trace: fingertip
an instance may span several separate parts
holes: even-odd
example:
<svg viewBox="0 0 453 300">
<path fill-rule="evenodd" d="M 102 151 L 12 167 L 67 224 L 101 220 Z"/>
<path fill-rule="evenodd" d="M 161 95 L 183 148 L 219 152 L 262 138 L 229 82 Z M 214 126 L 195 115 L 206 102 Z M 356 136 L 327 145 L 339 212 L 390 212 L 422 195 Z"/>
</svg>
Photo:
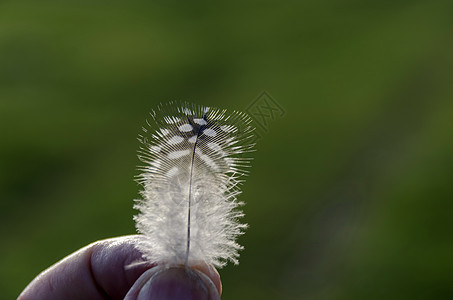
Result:
<svg viewBox="0 0 453 300">
<path fill-rule="evenodd" d="M 166 300 L 193 300 L 197 299 L 202 300 L 215 300 L 220 299 L 218 288 L 206 274 L 196 269 L 182 266 L 166 268 L 161 266 L 149 270 L 142 275 L 137 281 L 126 296 L 126 300 L 151 300 L 155 299 Z"/>
<path fill-rule="evenodd" d="M 193 268 L 205 274 L 212 282 L 215 286 L 220 296 L 222 293 L 222 285 L 221 281 L 220 276 L 217 270 L 214 266 L 206 264 L 207 263 L 200 263 L 202 264 L 194 265 Z"/>
</svg>

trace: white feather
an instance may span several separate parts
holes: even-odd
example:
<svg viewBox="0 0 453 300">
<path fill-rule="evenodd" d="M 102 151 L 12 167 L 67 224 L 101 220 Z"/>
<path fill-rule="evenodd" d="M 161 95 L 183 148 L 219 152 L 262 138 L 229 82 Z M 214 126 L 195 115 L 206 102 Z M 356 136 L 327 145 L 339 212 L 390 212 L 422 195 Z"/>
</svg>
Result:
<svg viewBox="0 0 453 300">
<path fill-rule="evenodd" d="M 242 157 L 243 153 L 251 151 L 253 146 L 251 142 L 253 129 L 250 125 L 251 120 L 245 113 L 233 112 L 229 114 L 222 110 L 185 103 L 178 104 L 172 102 L 159 106 L 157 111 L 152 112 L 153 124 L 148 124 L 151 128 L 151 134 L 147 127 L 140 139 L 143 145 L 139 157 L 146 165 L 140 169 L 144 172 L 138 178 L 143 187 L 141 193 L 142 199 L 137 201 L 134 207 L 140 211 L 134 218 L 138 232 L 145 236 L 144 241 L 136 246 L 147 260 L 158 263 L 180 265 L 192 265 L 203 261 L 221 268 L 228 261 L 238 264 L 238 252 L 243 247 L 236 243 L 236 239 L 247 226 L 238 222 L 244 214 L 237 209 L 242 203 L 237 201 L 237 197 L 240 193 L 239 184 L 242 182 L 250 159 Z"/>
</svg>

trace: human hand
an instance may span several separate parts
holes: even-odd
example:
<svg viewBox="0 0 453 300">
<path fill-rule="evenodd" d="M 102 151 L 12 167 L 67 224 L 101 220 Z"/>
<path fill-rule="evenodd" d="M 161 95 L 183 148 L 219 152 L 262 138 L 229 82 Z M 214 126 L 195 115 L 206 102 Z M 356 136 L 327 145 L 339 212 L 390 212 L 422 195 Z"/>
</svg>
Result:
<svg viewBox="0 0 453 300">
<path fill-rule="evenodd" d="M 220 277 L 214 267 L 205 264 L 191 268 L 179 267 L 167 268 L 145 262 L 141 254 L 133 245 L 143 237 L 137 235 L 132 235 L 99 241 L 91 244 L 71 254 L 39 274 L 24 290 L 17 300 L 66 299 L 103 299 L 148 300 L 159 299 L 163 300 L 176 299 L 204 299 L 209 300 L 220 299 L 221 289 Z"/>
</svg>

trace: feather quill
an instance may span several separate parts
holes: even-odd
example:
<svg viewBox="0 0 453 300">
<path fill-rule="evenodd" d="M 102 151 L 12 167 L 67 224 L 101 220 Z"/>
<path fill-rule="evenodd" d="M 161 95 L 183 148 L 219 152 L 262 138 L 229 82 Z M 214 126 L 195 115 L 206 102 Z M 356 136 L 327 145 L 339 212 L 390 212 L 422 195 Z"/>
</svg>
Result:
<svg viewBox="0 0 453 300">
<path fill-rule="evenodd" d="M 136 245 L 148 261 L 171 265 L 184 265 L 189 266 L 204 262 L 222 268 L 228 260 L 238 265 L 238 251 L 242 249 L 235 239 L 242 234 L 247 225 L 238 221 L 244 214 L 237 208 L 243 204 L 236 199 L 241 192 L 239 186 L 244 180 L 245 168 L 249 166 L 250 159 L 242 155 L 253 150 L 251 119 L 244 113 L 235 111 L 229 114 L 224 110 L 192 104 L 171 102 L 159 106 L 157 110 L 151 113 L 152 123 L 143 128 L 144 133 L 138 137 L 142 144 L 139 153 L 139 158 L 145 165 L 141 169 L 138 181 L 143 187 L 140 198 L 133 207 L 140 211 L 134 218 L 138 232 L 144 235 L 143 242 Z"/>
</svg>

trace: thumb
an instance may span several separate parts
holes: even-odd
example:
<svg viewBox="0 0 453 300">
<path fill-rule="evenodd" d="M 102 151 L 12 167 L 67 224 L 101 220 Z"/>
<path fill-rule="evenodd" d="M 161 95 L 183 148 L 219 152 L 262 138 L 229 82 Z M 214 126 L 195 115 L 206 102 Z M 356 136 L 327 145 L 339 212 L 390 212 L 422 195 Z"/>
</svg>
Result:
<svg viewBox="0 0 453 300">
<path fill-rule="evenodd" d="M 219 293 L 220 289 L 212 281 L 219 282 L 218 273 L 216 279 L 212 272 L 208 273 L 209 277 L 202 271 L 192 268 L 182 266 L 174 267 L 164 267 L 158 266 L 147 271 L 136 281 L 126 296 L 124 300 L 153 300 L 157 299 L 164 300 L 194 300 L 198 299 L 203 300 L 215 300 L 220 299 Z"/>
</svg>

